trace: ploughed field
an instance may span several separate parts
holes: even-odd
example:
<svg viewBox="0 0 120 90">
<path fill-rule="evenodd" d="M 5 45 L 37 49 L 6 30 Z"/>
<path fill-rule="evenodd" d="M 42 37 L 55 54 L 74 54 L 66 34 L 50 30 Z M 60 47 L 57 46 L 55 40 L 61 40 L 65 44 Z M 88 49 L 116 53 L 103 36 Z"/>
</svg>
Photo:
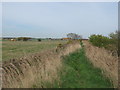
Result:
<svg viewBox="0 0 120 90">
<path fill-rule="evenodd" d="M 59 45 L 57 44 L 64 44 L 68 41 L 62 40 L 42 40 L 41 42 L 35 41 L 3 41 L 2 44 L 2 60 L 5 61 L 12 59 L 20 58 L 25 56 L 28 55 L 34 54 L 42 51 L 47 50 L 54 48 L 55 48 Z"/>
</svg>

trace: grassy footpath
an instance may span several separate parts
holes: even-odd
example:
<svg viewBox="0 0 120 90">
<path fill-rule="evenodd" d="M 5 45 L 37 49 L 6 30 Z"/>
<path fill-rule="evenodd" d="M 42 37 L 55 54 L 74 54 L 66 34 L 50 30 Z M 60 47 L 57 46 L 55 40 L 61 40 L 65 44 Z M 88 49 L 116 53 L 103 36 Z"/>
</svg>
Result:
<svg viewBox="0 0 120 90">
<path fill-rule="evenodd" d="M 112 87 L 112 86 L 109 80 L 106 78 L 101 74 L 101 70 L 97 68 L 94 67 L 88 60 L 85 55 L 84 49 L 81 49 L 77 51 L 76 52 L 71 54 L 68 56 L 64 58 L 63 63 L 64 65 L 63 70 L 60 75 L 61 79 L 60 82 L 61 80 L 59 87 L 70 88 L 101 88 Z"/>
<path fill-rule="evenodd" d="M 84 48 L 81 49 L 75 52 L 70 54 L 70 55 L 64 57 L 63 60 L 63 67 L 59 74 L 60 78 L 60 80 L 59 81 L 55 81 L 55 83 L 53 84 L 47 83 L 46 82 L 45 87 L 52 88 L 107 88 L 112 87 L 112 85 L 109 80 L 110 79 L 108 79 L 102 75 L 101 70 L 97 68 L 96 68 L 90 63 L 85 55 L 85 53 Z"/>
</svg>

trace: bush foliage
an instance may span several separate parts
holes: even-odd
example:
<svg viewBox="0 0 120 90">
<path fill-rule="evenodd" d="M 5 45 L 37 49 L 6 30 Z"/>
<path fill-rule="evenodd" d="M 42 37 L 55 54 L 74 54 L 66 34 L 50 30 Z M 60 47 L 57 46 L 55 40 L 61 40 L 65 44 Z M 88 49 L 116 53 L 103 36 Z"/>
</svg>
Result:
<svg viewBox="0 0 120 90">
<path fill-rule="evenodd" d="M 38 42 L 41 42 L 43 40 L 39 39 L 38 38 Z"/>
<path fill-rule="evenodd" d="M 89 37 L 89 41 L 94 45 L 100 47 L 105 47 L 111 43 L 111 39 L 110 39 L 107 37 L 100 35 L 94 35 L 96 34 L 92 35 Z"/>
<path fill-rule="evenodd" d="M 103 47 L 113 52 L 113 53 L 117 53 L 118 56 L 120 56 L 120 51 L 119 47 L 120 49 L 120 44 L 117 42 L 120 42 L 120 31 L 116 31 L 111 33 L 110 32 L 109 37 L 104 36 L 100 35 L 96 35 L 94 34 L 89 37 L 89 41 L 94 45 L 98 47 Z"/>
<path fill-rule="evenodd" d="M 32 38 L 29 37 L 18 37 L 17 40 L 20 41 L 27 41 Z"/>
</svg>

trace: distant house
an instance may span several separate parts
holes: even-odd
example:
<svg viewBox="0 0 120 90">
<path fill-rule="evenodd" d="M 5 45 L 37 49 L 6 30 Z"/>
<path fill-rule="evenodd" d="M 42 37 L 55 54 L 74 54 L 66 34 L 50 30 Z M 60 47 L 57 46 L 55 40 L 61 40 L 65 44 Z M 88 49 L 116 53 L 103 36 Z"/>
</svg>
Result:
<svg viewBox="0 0 120 90">
<path fill-rule="evenodd" d="M 16 38 L 12 37 L 3 37 L 2 40 L 7 40 L 12 41 L 16 41 Z"/>
<path fill-rule="evenodd" d="M 70 40 L 72 38 L 63 38 L 60 40 Z"/>
<path fill-rule="evenodd" d="M 10 41 L 16 41 L 16 39 L 10 39 Z"/>
</svg>

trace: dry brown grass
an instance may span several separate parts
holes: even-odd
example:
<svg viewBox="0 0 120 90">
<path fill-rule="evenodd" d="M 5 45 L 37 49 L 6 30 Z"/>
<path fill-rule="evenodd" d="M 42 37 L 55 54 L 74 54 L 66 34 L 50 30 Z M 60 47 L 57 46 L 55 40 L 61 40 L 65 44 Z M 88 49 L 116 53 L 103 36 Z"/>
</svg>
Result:
<svg viewBox="0 0 120 90">
<path fill-rule="evenodd" d="M 18 60 L 14 60 L 4 63 L 2 68 L 3 74 L 3 88 L 29 88 L 33 86 L 31 85 L 38 83 L 39 81 L 39 87 L 43 88 L 44 87 L 44 82 L 47 82 L 45 81 L 52 83 L 55 81 L 53 80 L 59 80 L 57 73 L 62 66 L 61 60 L 61 56 L 66 55 L 67 55 L 72 52 L 73 52 L 79 48 L 80 48 L 80 44 L 76 42 L 73 42 L 75 43 L 63 45 L 63 48 L 56 48 L 59 49 L 56 53 L 56 49 L 47 50 L 36 54 L 35 55 L 27 56 Z"/>
<path fill-rule="evenodd" d="M 115 57 L 111 55 L 113 54 L 109 52 L 103 48 L 99 48 L 92 45 L 87 41 L 84 41 L 85 48 L 86 52 L 86 55 L 93 64 L 95 66 L 102 69 L 103 70 L 103 74 L 110 78 L 112 83 L 113 83 L 116 88 L 118 84 L 118 57 Z"/>
</svg>

